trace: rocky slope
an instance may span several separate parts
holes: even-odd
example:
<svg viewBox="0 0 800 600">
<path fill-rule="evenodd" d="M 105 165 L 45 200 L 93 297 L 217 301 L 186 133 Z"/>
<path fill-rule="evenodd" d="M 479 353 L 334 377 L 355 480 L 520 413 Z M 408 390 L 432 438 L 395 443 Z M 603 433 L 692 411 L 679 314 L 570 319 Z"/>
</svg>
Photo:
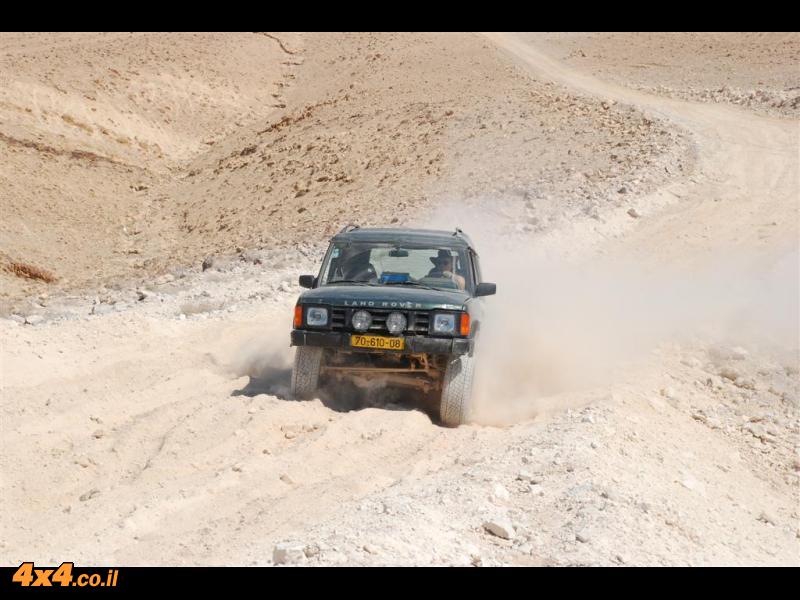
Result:
<svg viewBox="0 0 800 600">
<path fill-rule="evenodd" d="M 24 297 L 130 282 L 129 288 L 177 267 L 198 267 L 207 256 L 320 242 L 347 223 L 378 224 L 423 221 L 446 202 L 484 196 L 519 198 L 527 201 L 531 228 L 597 210 L 605 204 L 624 202 L 625 194 L 649 191 L 675 174 L 691 171 L 692 156 L 684 135 L 623 105 L 575 96 L 553 84 L 533 80 L 489 51 L 487 41 L 470 34 L 427 35 L 317 34 L 283 37 L 282 45 L 267 37 L 100 36 L 80 45 L 85 61 L 67 61 L 77 42 L 68 38 L 52 49 L 52 41 L 5 38 L 14 53 L 3 68 L 19 95 L 9 98 L 3 142 L 6 184 L 1 192 L 6 213 L 2 226 L 3 304 L 7 313 L 26 309 Z M 19 263 L 50 271 L 56 280 L 48 284 L 10 274 L 8 266 Z M 537 215 L 534 203 L 557 193 L 564 201 L 557 214 Z M 152 95 L 179 74 L 207 95 L 176 83 L 168 89 L 191 98 Z M 47 90 L 49 104 L 34 108 L 24 104 L 31 86 Z M 111 134 L 114 106 L 128 115 Z M 206 73 L 201 70 L 211 40 L 215 53 Z M 87 126 L 80 127 L 63 120 L 59 112 Z M 136 143 L 121 143 L 123 132 Z"/>
</svg>

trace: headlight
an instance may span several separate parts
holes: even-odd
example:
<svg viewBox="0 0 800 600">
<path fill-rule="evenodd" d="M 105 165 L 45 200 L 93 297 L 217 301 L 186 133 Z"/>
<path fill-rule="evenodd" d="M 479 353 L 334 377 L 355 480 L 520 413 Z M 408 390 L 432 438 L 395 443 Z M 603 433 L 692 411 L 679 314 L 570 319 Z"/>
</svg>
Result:
<svg viewBox="0 0 800 600">
<path fill-rule="evenodd" d="M 354 313 L 352 317 L 352 324 L 354 328 L 358 331 L 363 332 L 368 330 L 372 322 L 372 318 L 369 312 L 363 310 L 359 310 Z"/>
<path fill-rule="evenodd" d="M 406 317 L 402 314 L 397 312 L 393 312 L 388 315 L 386 322 L 386 326 L 389 332 L 393 334 L 397 334 L 401 333 L 405 330 L 407 322 Z"/>
<path fill-rule="evenodd" d="M 437 314 L 434 316 L 433 327 L 433 333 L 442 334 L 453 334 L 455 331 L 455 314 Z"/>
<path fill-rule="evenodd" d="M 327 325 L 328 321 L 328 309 L 319 307 L 308 307 L 306 314 L 306 324 L 309 326 L 313 326 L 318 327 Z"/>
</svg>

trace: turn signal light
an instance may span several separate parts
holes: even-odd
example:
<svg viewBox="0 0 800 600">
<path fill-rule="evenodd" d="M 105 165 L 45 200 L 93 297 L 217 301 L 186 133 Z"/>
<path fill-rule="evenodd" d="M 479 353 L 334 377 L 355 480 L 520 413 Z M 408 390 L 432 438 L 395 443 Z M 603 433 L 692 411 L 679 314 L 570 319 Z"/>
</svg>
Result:
<svg viewBox="0 0 800 600">
<path fill-rule="evenodd" d="M 303 307 L 300 305 L 296 305 L 294 311 L 294 323 L 293 321 L 294 328 L 301 328 L 303 323 Z"/>
<path fill-rule="evenodd" d="M 470 317 L 468 313 L 462 313 L 460 320 L 460 335 L 465 337 L 469 335 L 470 331 Z"/>
</svg>

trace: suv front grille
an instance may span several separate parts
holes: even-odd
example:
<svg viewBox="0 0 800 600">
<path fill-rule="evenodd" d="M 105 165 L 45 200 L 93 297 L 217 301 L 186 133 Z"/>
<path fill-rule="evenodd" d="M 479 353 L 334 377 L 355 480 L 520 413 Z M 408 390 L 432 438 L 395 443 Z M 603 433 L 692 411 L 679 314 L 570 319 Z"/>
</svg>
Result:
<svg viewBox="0 0 800 600">
<path fill-rule="evenodd" d="M 333 331 L 355 331 L 351 325 L 352 314 L 358 310 L 366 310 L 372 317 L 372 323 L 368 331 L 372 333 L 388 333 L 385 323 L 389 314 L 393 312 L 399 312 L 405 316 L 407 320 L 406 334 L 427 334 L 429 325 L 429 311 L 413 310 L 402 310 L 386 309 L 333 307 L 331 326 Z"/>
</svg>

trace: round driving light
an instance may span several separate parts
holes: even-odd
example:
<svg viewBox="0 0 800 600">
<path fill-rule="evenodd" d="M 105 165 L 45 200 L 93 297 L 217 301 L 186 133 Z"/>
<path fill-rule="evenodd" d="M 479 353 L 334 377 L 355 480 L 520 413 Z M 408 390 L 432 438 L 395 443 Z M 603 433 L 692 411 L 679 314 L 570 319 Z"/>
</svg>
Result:
<svg viewBox="0 0 800 600">
<path fill-rule="evenodd" d="M 355 330 L 363 332 L 368 330 L 372 322 L 372 318 L 369 312 L 363 310 L 359 310 L 354 313 L 352 317 L 352 324 Z"/>
<path fill-rule="evenodd" d="M 397 334 L 401 333 L 405 330 L 407 322 L 406 317 L 402 314 L 397 312 L 393 312 L 388 315 L 386 321 L 386 325 L 389 332 L 393 334 Z"/>
</svg>

